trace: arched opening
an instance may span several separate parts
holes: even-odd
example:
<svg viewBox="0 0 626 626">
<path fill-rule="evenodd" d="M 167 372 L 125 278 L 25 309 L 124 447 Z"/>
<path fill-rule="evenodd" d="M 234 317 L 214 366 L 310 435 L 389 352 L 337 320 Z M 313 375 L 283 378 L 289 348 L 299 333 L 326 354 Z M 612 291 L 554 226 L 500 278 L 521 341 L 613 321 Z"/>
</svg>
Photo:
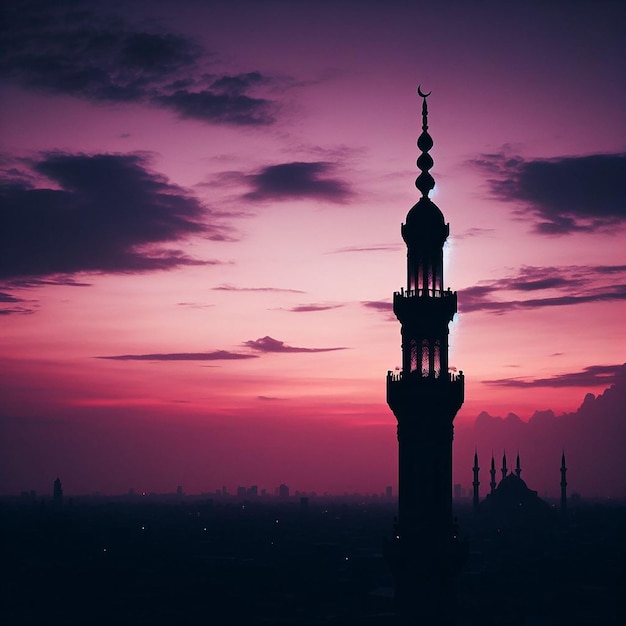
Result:
<svg viewBox="0 0 626 626">
<path fill-rule="evenodd" d="M 422 343 L 421 352 L 421 373 L 423 377 L 428 377 L 429 373 L 429 349 L 428 340 L 424 339 Z"/>
<path fill-rule="evenodd" d="M 418 368 L 418 354 L 417 343 L 415 339 L 410 339 L 410 372 L 415 372 Z"/>
<path fill-rule="evenodd" d="M 437 378 L 441 375 L 441 351 L 440 342 L 437 338 L 434 345 L 433 364 L 434 377 Z"/>
</svg>

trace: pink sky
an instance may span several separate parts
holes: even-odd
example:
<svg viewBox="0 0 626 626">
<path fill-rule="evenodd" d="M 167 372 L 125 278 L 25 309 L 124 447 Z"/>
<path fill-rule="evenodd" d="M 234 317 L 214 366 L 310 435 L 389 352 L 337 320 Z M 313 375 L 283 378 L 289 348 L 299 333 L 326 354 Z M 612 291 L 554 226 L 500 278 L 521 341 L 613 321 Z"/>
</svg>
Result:
<svg viewBox="0 0 626 626">
<path fill-rule="evenodd" d="M 0 231 L 0 427 L 2 431 L 0 494 L 32 489 L 47 492 L 58 474 L 67 492 L 173 491 L 179 483 L 190 493 L 253 484 L 272 489 L 281 482 L 317 492 L 379 491 L 396 482 L 395 419 L 385 403 L 385 372 L 400 364 L 400 326 L 390 312 L 391 294 L 405 284 L 405 251 L 399 227 L 419 195 L 414 186 L 421 103 L 414 92 L 419 82 L 428 90 L 436 188 L 432 196 L 450 223 L 445 280 L 459 295 L 459 314 L 452 325 L 450 364 L 466 373 L 466 401 L 457 418 L 457 446 L 465 452 L 482 443 L 470 426 L 480 412 L 529 419 L 535 411 L 576 412 L 587 392 L 602 393 L 625 358 L 624 151 L 623 9 L 613 2 L 507 4 L 451 2 L 188 2 L 146 2 L 83 3 L 81 12 L 15 1 L 1 40 L 0 82 L 3 221 Z M 560 448 L 523 451 L 527 465 L 543 466 Z M 556 493 L 554 476 L 536 472 L 534 489 Z M 456 458 L 456 480 L 469 485 L 471 459 Z M 598 494 L 626 495 L 609 483 Z"/>
</svg>

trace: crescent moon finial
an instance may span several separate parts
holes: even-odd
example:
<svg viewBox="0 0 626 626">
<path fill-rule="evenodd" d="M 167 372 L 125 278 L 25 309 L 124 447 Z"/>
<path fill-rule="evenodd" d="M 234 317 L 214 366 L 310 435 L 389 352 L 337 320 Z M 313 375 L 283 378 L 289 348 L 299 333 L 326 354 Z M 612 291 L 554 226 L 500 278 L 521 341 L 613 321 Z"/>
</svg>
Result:
<svg viewBox="0 0 626 626">
<path fill-rule="evenodd" d="M 427 93 L 426 94 L 422 92 L 421 87 L 421 85 L 419 85 L 417 91 L 418 95 L 421 97 L 425 98 L 431 95 L 432 91 Z"/>
</svg>

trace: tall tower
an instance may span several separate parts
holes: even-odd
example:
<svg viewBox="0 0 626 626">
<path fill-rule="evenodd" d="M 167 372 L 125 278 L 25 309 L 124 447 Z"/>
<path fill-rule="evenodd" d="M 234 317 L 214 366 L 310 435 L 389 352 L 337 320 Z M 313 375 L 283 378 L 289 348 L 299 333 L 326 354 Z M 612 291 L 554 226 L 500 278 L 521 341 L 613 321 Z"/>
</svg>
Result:
<svg viewBox="0 0 626 626">
<path fill-rule="evenodd" d="M 504 452 L 503 455 L 501 472 L 502 476 L 502 480 L 506 477 L 508 473 L 506 456 L 506 452 Z"/>
<path fill-rule="evenodd" d="M 495 490 L 497 485 L 496 478 L 496 472 L 494 456 L 493 457 L 493 451 L 492 453 L 490 471 L 490 490 L 492 494 Z"/>
<path fill-rule="evenodd" d="M 420 172 L 415 184 L 422 196 L 410 210 L 400 231 L 407 246 L 407 286 L 393 295 L 393 310 L 401 324 L 402 350 L 402 369 L 399 373 L 387 372 L 387 401 L 398 422 L 399 464 L 398 522 L 395 541 L 389 546 L 389 557 L 394 571 L 397 613 L 408 623 L 420 618 L 429 624 L 448 623 L 444 612 L 450 605 L 454 575 L 458 566 L 457 546 L 453 539 L 452 494 L 452 456 L 453 420 L 464 400 L 464 376 L 450 373 L 448 366 L 448 326 L 457 310 L 457 294 L 444 287 L 443 264 L 443 247 L 450 231 L 441 211 L 428 196 L 436 184 L 429 171 L 434 164 L 429 152 L 434 143 L 428 131 L 427 95 L 417 90 L 422 99 L 422 132 L 417 141 L 421 154 L 416 162 Z"/>
<path fill-rule="evenodd" d="M 521 467 L 520 462 L 519 451 L 518 451 L 516 459 L 516 466 L 515 473 L 518 478 L 521 478 Z"/>
<path fill-rule="evenodd" d="M 474 458 L 473 477 L 474 475 L 473 484 L 473 508 L 475 512 L 478 510 L 480 500 L 479 495 L 479 484 L 480 486 L 479 477 L 479 470 L 477 450 L 476 449 Z"/>
<path fill-rule="evenodd" d="M 567 486 L 566 477 L 567 467 L 566 469 L 565 455 L 563 450 L 562 454 L 561 465 L 560 473 L 561 471 L 561 480 L 560 484 L 561 492 L 561 512 L 565 515 L 567 508 L 567 492 L 566 488 Z"/>
</svg>

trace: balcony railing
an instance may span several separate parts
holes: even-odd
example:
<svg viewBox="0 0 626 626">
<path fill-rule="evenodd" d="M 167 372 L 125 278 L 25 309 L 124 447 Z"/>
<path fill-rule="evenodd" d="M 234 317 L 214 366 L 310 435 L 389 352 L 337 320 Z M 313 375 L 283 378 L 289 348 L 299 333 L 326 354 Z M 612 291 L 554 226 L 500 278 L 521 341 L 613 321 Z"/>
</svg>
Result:
<svg viewBox="0 0 626 626">
<path fill-rule="evenodd" d="M 423 288 L 408 290 L 404 290 L 403 288 L 399 291 L 394 292 L 394 297 L 403 297 L 407 298 L 418 297 L 424 297 L 441 298 L 453 295 L 456 292 L 452 292 L 450 288 L 445 289 Z"/>
<path fill-rule="evenodd" d="M 447 372 L 447 378 L 444 376 L 434 377 L 422 376 L 419 370 L 408 374 L 408 378 L 419 378 L 425 380 L 429 380 L 433 379 L 438 380 L 448 380 L 452 382 L 455 382 L 464 378 L 463 372 L 461 370 L 457 375 L 453 372 Z M 390 369 L 387 374 L 387 379 L 392 382 L 399 382 L 406 378 L 407 378 L 402 370 L 396 373 Z"/>
</svg>

